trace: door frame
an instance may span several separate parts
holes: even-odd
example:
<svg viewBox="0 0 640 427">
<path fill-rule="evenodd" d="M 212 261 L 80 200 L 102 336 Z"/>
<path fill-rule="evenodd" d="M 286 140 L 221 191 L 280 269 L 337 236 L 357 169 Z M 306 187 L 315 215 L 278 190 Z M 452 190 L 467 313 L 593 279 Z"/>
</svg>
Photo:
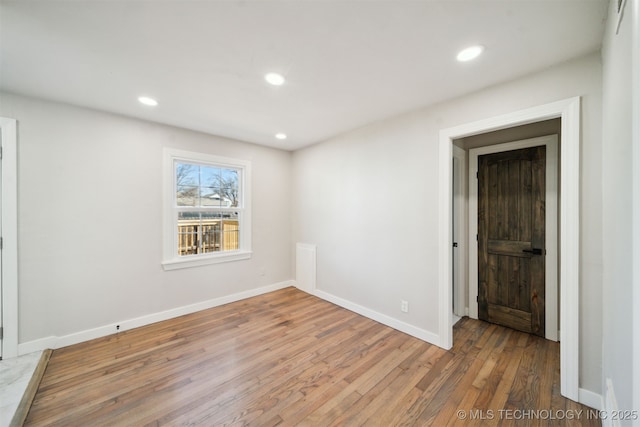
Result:
<svg viewBox="0 0 640 427">
<path fill-rule="evenodd" d="M 558 263 L 557 251 L 558 245 L 557 223 L 558 217 L 557 191 L 558 159 L 558 141 L 557 134 L 482 147 L 469 150 L 469 206 L 468 241 L 473 242 L 478 232 L 477 218 L 478 214 L 477 185 L 476 173 L 478 169 L 478 156 L 539 146 L 546 146 L 546 168 L 545 185 L 546 189 L 545 208 L 545 247 L 546 251 L 545 260 L 545 338 L 554 341 L 558 341 L 558 285 L 557 281 Z M 468 299 L 469 317 L 478 319 L 478 245 L 469 244 L 469 301 Z"/>
<path fill-rule="evenodd" d="M 458 188 L 454 190 L 452 197 L 452 209 L 455 208 L 452 214 L 453 230 L 457 231 L 457 241 L 458 245 L 457 249 L 458 261 L 456 265 L 452 258 L 453 265 L 452 267 L 457 274 L 457 283 L 452 277 L 453 287 L 454 316 L 462 317 L 468 314 L 468 309 L 469 305 L 467 299 L 468 276 L 467 269 L 468 263 L 467 238 L 468 230 L 467 226 L 468 200 L 465 189 L 467 178 L 467 151 L 453 144 L 452 149 L 453 161 L 459 165 L 452 171 L 454 179 L 453 185 L 457 184 Z M 455 195 L 460 193 L 461 197 L 456 198 Z"/>
<path fill-rule="evenodd" d="M 560 169 L 560 275 L 559 280 L 561 292 L 560 299 L 560 322 L 561 326 L 560 369 L 561 395 L 579 402 L 579 312 L 580 308 L 579 289 L 580 209 L 580 97 L 576 97 L 440 130 L 439 141 L 439 258 L 438 284 L 439 290 L 439 346 L 449 350 L 453 342 L 451 299 L 452 273 L 451 240 L 452 220 L 451 215 L 452 193 L 452 179 L 451 166 L 453 140 L 479 134 L 555 118 L 561 118 L 562 149 Z"/>
<path fill-rule="evenodd" d="M 18 356 L 18 263 L 17 240 L 17 120 L 8 118 L 0 117 L 0 126 L 2 149 L 1 200 L 0 209 L 3 246 L 1 253 L 2 268 L 0 289 L 2 302 L 2 316 L 3 338 L 1 342 L 1 355 L 4 359 Z"/>
</svg>

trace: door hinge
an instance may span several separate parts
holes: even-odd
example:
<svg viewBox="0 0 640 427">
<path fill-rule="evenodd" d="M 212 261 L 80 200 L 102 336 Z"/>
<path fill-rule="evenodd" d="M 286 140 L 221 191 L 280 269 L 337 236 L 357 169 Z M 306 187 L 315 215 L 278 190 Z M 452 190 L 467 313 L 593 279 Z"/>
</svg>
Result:
<svg viewBox="0 0 640 427">
<path fill-rule="evenodd" d="M 478 235 L 477 233 L 476 235 L 476 241 L 478 241 L 479 240 Z"/>
<path fill-rule="evenodd" d="M 476 172 L 476 179 L 480 178 L 479 177 L 479 172 Z"/>
<path fill-rule="evenodd" d="M 0 146 L 0 160 L 2 160 L 3 154 L 3 148 L 4 147 Z"/>
<path fill-rule="evenodd" d="M 3 327 L 0 327 L 0 340 L 4 339 L 3 338 Z"/>
<path fill-rule="evenodd" d="M 476 302 L 479 302 L 479 296 L 476 296 Z"/>
<path fill-rule="evenodd" d="M 4 249 L 3 248 L 3 237 L 0 237 L 0 250 Z"/>
</svg>

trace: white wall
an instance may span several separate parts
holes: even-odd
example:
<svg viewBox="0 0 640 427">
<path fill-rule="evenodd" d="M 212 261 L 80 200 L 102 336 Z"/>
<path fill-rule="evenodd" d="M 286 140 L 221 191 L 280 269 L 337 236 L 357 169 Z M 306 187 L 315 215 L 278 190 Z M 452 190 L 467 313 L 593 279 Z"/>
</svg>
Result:
<svg viewBox="0 0 640 427">
<path fill-rule="evenodd" d="M 26 343 L 52 336 L 59 337 L 127 320 L 287 281 L 292 278 L 290 226 L 291 153 L 176 128 L 85 109 L 2 93 L 0 115 L 18 119 L 19 343 Z M 171 147 L 252 161 L 253 185 L 253 257 L 249 260 L 165 272 L 162 268 L 162 147 Z"/>
<path fill-rule="evenodd" d="M 601 66 L 599 54 L 594 54 L 439 105 L 378 122 L 294 153 L 293 160 L 293 236 L 296 241 L 317 244 L 317 289 L 436 335 L 438 331 L 438 140 L 439 130 L 575 96 L 582 96 L 581 211 L 581 288 L 580 387 L 599 394 L 601 390 L 601 284 L 602 274 L 601 189 Z M 400 311 L 400 299 L 409 300 L 410 312 L 406 314 Z"/>
<path fill-rule="evenodd" d="M 633 325 L 632 275 L 633 263 L 639 261 L 632 256 L 633 245 L 629 233 L 634 227 L 632 216 L 633 173 L 632 114 L 632 33 L 631 4 L 627 4 L 627 10 L 621 23 L 619 33 L 615 35 L 616 19 L 616 2 L 612 0 L 603 45 L 603 212 L 603 380 L 611 379 L 619 410 L 640 410 L 633 407 L 632 397 L 633 385 L 632 377 L 633 357 Z"/>
</svg>

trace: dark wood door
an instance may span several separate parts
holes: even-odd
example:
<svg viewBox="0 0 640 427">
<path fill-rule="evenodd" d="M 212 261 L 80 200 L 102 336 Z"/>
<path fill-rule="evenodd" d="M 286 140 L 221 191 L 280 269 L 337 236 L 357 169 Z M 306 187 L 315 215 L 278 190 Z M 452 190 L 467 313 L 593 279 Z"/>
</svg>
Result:
<svg viewBox="0 0 640 427">
<path fill-rule="evenodd" d="M 478 312 L 480 319 L 537 335 L 545 336 L 545 146 L 537 147 L 479 156 L 478 161 Z"/>
</svg>

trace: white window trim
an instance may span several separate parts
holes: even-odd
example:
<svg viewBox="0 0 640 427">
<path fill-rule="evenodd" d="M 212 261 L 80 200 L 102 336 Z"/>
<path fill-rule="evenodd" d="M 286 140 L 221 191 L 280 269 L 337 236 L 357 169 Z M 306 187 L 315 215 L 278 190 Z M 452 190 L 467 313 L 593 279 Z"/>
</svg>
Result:
<svg viewBox="0 0 640 427">
<path fill-rule="evenodd" d="M 162 266 L 164 270 L 172 270 L 242 260 L 251 258 L 252 253 L 251 248 L 251 163 L 247 161 L 194 152 L 165 148 L 163 152 L 163 204 L 164 208 L 163 223 L 163 257 Z M 212 164 L 225 167 L 239 169 L 242 175 L 240 179 L 242 203 L 242 214 L 240 234 L 240 250 L 219 252 L 208 254 L 185 256 L 181 257 L 177 255 L 177 220 L 174 203 L 175 183 L 174 161 L 181 161 L 189 163 Z"/>
</svg>

